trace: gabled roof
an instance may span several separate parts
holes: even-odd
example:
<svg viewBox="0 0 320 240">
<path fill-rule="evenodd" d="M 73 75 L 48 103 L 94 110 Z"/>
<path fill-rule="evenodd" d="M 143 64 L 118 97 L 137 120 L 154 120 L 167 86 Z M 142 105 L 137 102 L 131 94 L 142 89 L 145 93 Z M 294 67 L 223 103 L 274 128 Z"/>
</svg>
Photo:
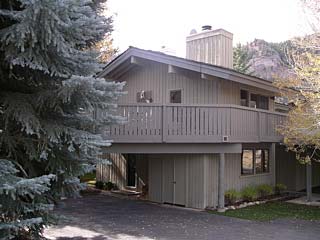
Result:
<svg viewBox="0 0 320 240">
<path fill-rule="evenodd" d="M 160 52 L 148 50 L 141 49 L 134 47 L 129 47 L 127 50 L 118 56 L 106 65 L 102 72 L 99 73 L 98 77 L 104 77 L 115 71 L 132 57 L 140 58 L 145 60 L 157 62 L 192 71 L 207 75 L 216 77 L 252 86 L 256 87 L 273 92 L 279 92 L 279 89 L 273 85 L 271 81 L 256 77 L 241 73 L 232 69 L 200 62 L 183 58 L 170 55 Z"/>
</svg>

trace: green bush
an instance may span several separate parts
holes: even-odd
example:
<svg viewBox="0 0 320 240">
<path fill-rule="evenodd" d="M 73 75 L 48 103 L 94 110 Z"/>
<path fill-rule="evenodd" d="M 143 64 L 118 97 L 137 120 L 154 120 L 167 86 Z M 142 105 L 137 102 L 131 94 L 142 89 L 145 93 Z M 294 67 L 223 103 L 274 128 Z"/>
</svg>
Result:
<svg viewBox="0 0 320 240">
<path fill-rule="evenodd" d="M 273 187 L 271 185 L 265 184 L 263 184 L 256 187 L 258 193 L 260 197 L 265 197 L 273 194 Z"/>
<path fill-rule="evenodd" d="M 275 192 L 277 195 L 281 195 L 286 189 L 287 191 L 287 186 L 285 184 L 279 183 L 275 185 Z"/>
<path fill-rule="evenodd" d="M 231 205 L 235 203 L 238 200 L 239 196 L 239 191 L 238 193 L 235 189 L 231 189 L 225 192 L 225 200 L 227 204 L 231 204 Z"/>
<path fill-rule="evenodd" d="M 96 181 L 95 185 L 97 189 L 103 189 L 104 187 L 104 183 L 101 181 Z"/>
<path fill-rule="evenodd" d="M 244 201 L 253 201 L 257 199 L 258 197 L 258 193 L 256 187 L 252 186 L 250 186 L 243 188 L 241 191 L 241 196 Z"/>
<path fill-rule="evenodd" d="M 115 184 L 109 181 L 110 182 L 105 183 L 104 186 L 104 190 L 108 190 L 109 191 L 114 189 Z"/>
</svg>

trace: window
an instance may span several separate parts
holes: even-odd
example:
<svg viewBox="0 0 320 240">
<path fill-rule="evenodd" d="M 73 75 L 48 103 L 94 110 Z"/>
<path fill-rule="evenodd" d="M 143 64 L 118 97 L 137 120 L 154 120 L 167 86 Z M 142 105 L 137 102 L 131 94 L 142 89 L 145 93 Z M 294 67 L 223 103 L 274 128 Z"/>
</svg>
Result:
<svg viewBox="0 0 320 240">
<path fill-rule="evenodd" d="M 255 174 L 268 173 L 269 171 L 269 150 L 267 149 L 244 149 L 242 152 L 241 170 L 241 174 L 244 175 L 251 175 Z"/>
<path fill-rule="evenodd" d="M 265 173 L 269 172 L 269 151 L 265 149 L 263 150 L 260 149 L 255 151 L 255 171 L 257 174 L 261 173 Z"/>
<path fill-rule="evenodd" d="M 240 93 L 240 105 L 243 106 L 248 106 L 248 101 L 249 103 L 248 98 L 249 94 L 248 91 L 244 90 L 241 90 Z"/>
<path fill-rule="evenodd" d="M 182 91 L 180 90 L 171 90 L 170 93 L 170 103 L 181 103 L 182 101 Z"/>
<path fill-rule="evenodd" d="M 268 110 L 269 108 L 269 98 L 265 96 L 263 96 L 256 94 L 250 94 L 250 102 L 249 107 L 263 109 Z"/>
<path fill-rule="evenodd" d="M 258 104 L 258 95 L 256 94 L 250 94 L 250 103 L 249 107 L 256 108 L 257 108 Z"/>
<path fill-rule="evenodd" d="M 265 96 L 259 96 L 259 99 L 257 108 L 268 110 L 269 108 L 269 98 Z"/>
<path fill-rule="evenodd" d="M 254 159 L 253 150 L 243 150 L 242 155 L 242 165 L 241 172 L 243 175 L 247 175 L 255 173 L 254 172 L 254 167 L 253 169 L 254 163 Z"/>
</svg>

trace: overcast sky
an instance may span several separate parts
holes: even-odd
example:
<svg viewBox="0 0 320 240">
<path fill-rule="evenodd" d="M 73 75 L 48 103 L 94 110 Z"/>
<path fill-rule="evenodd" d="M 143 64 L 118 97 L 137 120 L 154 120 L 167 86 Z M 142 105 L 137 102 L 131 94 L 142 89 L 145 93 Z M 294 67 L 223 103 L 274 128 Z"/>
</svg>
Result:
<svg viewBox="0 0 320 240">
<path fill-rule="evenodd" d="M 113 34 L 115 44 L 122 52 L 129 46 L 133 46 L 145 49 L 160 50 L 161 46 L 165 46 L 170 49 L 174 50 L 177 56 L 185 57 L 185 37 L 190 33 L 191 29 L 195 29 L 199 32 L 202 25 L 212 25 L 213 29 L 222 28 L 234 34 L 234 45 L 239 42 L 244 43 L 252 41 L 256 38 L 274 42 L 286 40 L 295 36 L 305 34 L 304 19 L 300 9 L 298 0 L 266 0 L 262 1 L 254 0 L 108 0 L 109 11 L 114 14 L 114 24 L 115 30 Z"/>
</svg>

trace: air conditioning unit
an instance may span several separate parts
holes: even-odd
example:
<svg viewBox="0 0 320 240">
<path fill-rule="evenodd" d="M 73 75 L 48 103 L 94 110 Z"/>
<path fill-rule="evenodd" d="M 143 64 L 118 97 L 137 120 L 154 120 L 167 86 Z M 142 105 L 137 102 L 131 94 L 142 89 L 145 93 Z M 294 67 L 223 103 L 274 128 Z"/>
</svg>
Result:
<svg viewBox="0 0 320 240">
<path fill-rule="evenodd" d="M 247 99 L 241 99 L 241 100 L 240 103 L 241 101 L 241 106 L 247 106 Z"/>
<path fill-rule="evenodd" d="M 229 136 L 225 135 L 222 137 L 222 142 L 229 142 Z"/>
<path fill-rule="evenodd" d="M 256 108 L 256 101 L 250 101 L 249 106 L 249 107 L 254 108 Z"/>
</svg>

